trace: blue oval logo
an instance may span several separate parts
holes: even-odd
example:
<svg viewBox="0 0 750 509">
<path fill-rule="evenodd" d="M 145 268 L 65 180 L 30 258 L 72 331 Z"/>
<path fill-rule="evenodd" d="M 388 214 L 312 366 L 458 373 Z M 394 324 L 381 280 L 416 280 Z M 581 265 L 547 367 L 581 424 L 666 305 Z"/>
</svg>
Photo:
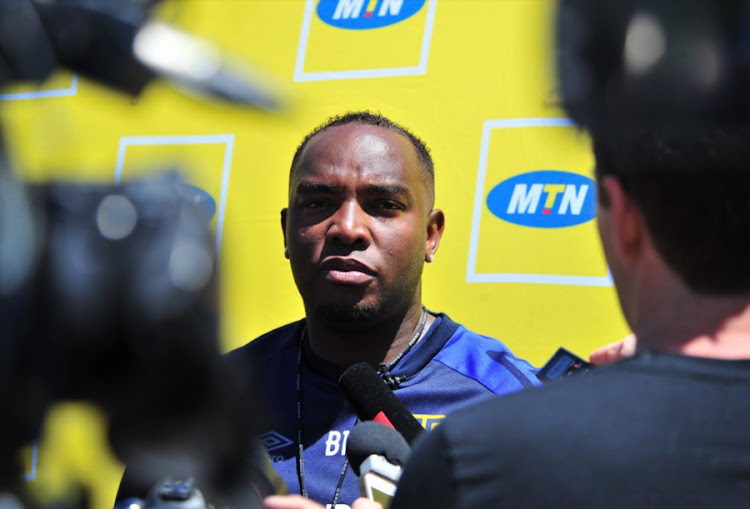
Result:
<svg viewBox="0 0 750 509">
<path fill-rule="evenodd" d="M 216 212 L 216 203 L 212 196 L 206 191 L 198 187 L 183 183 L 180 186 L 180 192 L 184 197 L 194 203 L 206 214 L 206 218 L 209 220 L 213 218 Z"/>
<path fill-rule="evenodd" d="M 398 23 L 412 16 L 421 10 L 426 0 L 320 0 L 317 7 L 317 15 L 325 23 L 338 28 L 354 30 L 364 30 L 384 27 Z"/>
<path fill-rule="evenodd" d="M 572 226 L 584 223 L 594 219 L 596 212 L 596 184 L 592 179 L 579 174 L 553 170 L 544 170 L 517 175 L 499 183 L 488 194 L 486 204 L 491 213 L 502 220 L 522 226 L 541 228 L 559 228 Z"/>
</svg>

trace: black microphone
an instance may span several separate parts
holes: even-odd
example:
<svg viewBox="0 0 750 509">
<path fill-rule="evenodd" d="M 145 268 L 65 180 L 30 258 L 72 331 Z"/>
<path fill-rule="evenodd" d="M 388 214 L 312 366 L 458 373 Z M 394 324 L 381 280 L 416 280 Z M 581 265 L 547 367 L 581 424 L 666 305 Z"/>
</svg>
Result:
<svg viewBox="0 0 750 509">
<path fill-rule="evenodd" d="M 398 431 L 383 424 L 373 421 L 360 421 L 352 429 L 347 440 L 347 449 L 346 454 L 352 468 L 357 476 L 361 476 L 361 467 L 371 454 L 380 456 L 390 463 L 402 467 L 405 463 L 410 452 L 409 444 Z"/>
<path fill-rule="evenodd" d="M 286 108 L 290 101 L 291 91 L 286 83 L 270 73 L 230 55 L 225 54 L 213 43 L 151 18 L 153 8 L 162 0 L 14 0 L 10 2 L 3 0 L 0 4 L 0 20 L 7 21 L 0 32 L 0 85 L 15 81 L 41 82 L 59 67 L 63 67 L 109 87 L 134 96 L 139 96 L 145 86 L 157 78 L 163 78 L 191 92 L 267 111 L 278 111 Z"/>
<path fill-rule="evenodd" d="M 347 441 L 347 458 L 352 468 L 359 478 L 360 492 L 362 496 L 381 503 L 386 508 L 396 491 L 397 484 L 400 479 L 402 471 L 410 452 L 409 446 L 400 433 L 386 425 L 373 421 L 361 421 L 355 425 L 351 431 Z"/>
<path fill-rule="evenodd" d="M 361 421 L 376 421 L 391 427 L 400 433 L 410 445 L 425 431 L 422 426 L 388 386 L 371 365 L 363 362 L 354 365 L 345 370 L 339 379 L 339 387 L 348 403 L 352 406 L 356 414 Z"/>
</svg>

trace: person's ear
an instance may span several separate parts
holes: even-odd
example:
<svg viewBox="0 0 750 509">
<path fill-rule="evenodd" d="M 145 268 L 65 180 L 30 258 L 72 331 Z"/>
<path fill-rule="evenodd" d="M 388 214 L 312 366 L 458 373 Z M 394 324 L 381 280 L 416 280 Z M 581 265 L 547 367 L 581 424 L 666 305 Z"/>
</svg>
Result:
<svg viewBox="0 0 750 509">
<path fill-rule="evenodd" d="M 435 208 L 428 214 L 427 229 L 427 235 L 425 247 L 425 261 L 429 263 L 433 261 L 439 245 L 445 226 L 445 219 L 443 211 Z"/>
<path fill-rule="evenodd" d="M 286 236 L 286 231 L 288 208 L 283 208 L 281 211 L 280 218 L 283 238 L 284 240 L 284 252 L 285 258 L 289 259 L 288 249 L 287 245 Z"/>
<path fill-rule="evenodd" d="M 642 253 L 647 232 L 643 218 L 636 204 L 617 178 L 610 176 L 602 177 L 601 184 L 609 199 L 608 210 L 610 225 L 611 244 L 616 250 L 619 257 L 625 261 L 632 261 L 639 257 Z"/>
</svg>

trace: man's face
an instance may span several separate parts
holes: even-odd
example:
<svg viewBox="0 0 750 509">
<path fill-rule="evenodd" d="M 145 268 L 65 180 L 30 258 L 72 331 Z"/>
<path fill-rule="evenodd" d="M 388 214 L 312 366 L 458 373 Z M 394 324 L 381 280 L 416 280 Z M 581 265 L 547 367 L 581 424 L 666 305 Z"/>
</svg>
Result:
<svg viewBox="0 0 750 509">
<path fill-rule="evenodd" d="M 414 148 L 404 136 L 386 129 L 355 122 L 329 128 L 313 137 L 304 150 L 290 184 L 289 208 L 282 211 L 282 223 L 294 278 L 308 314 L 342 321 L 384 317 L 400 312 L 421 301 L 420 288 L 421 273 L 428 245 L 436 248 L 442 228 L 442 212 L 439 216 L 439 233 L 434 226 L 436 211 L 429 212 L 426 184 Z"/>
</svg>

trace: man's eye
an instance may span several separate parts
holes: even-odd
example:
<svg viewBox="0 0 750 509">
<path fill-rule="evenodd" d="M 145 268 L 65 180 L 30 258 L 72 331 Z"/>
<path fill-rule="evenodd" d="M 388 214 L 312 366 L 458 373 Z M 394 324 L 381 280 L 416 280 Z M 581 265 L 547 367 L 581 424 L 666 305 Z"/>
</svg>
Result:
<svg viewBox="0 0 750 509">
<path fill-rule="evenodd" d="M 324 200 L 309 200 L 305 202 L 302 204 L 303 208 L 320 208 L 324 207 L 329 206 L 329 202 L 328 202 Z"/>
<path fill-rule="evenodd" d="M 383 202 L 379 202 L 375 204 L 375 208 L 389 210 L 399 210 L 403 208 L 400 204 L 395 202 L 390 201 L 387 201 Z"/>
</svg>

